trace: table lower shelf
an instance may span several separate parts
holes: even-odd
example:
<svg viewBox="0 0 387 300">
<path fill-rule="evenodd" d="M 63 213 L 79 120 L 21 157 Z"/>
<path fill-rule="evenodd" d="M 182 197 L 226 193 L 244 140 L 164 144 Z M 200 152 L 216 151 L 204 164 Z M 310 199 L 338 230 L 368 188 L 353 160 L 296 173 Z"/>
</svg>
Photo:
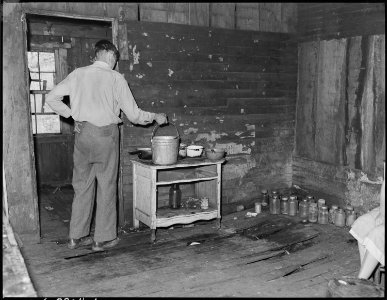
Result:
<svg viewBox="0 0 387 300">
<path fill-rule="evenodd" d="M 211 208 L 205 210 L 199 209 L 179 209 L 175 210 L 167 208 L 161 208 L 157 210 L 156 217 L 156 227 L 167 227 L 176 224 L 188 224 L 200 220 L 210 220 L 218 217 L 218 213 L 217 209 Z"/>
</svg>

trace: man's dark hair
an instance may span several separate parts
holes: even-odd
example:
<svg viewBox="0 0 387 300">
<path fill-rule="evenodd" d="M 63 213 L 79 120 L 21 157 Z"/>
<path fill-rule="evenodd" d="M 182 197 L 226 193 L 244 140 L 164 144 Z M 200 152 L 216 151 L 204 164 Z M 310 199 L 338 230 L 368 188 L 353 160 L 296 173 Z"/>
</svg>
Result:
<svg viewBox="0 0 387 300">
<path fill-rule="evenodd" d="M 99 40 L 95 45 L 95 54 L 97 57 L 97 53 L 103 50 L 109 51 L 113 51 L 115 56 L 118 61 L 120 56 L 119 52 L 114 44 L 107 40 Z"/>
</svg>

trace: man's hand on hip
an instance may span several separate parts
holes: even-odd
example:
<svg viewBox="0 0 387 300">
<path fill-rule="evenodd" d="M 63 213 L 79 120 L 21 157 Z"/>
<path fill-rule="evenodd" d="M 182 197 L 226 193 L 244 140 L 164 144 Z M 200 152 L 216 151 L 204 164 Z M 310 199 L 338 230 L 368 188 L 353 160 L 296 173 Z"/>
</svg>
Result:
<svg viewBox="0 0 387 300">
<path fill-rule="evenodd" d="M 154 119 L 159 125 L 168 123 L 168 121 L 167 117 L 165 113 L 156 113 Z"/>
<path fill-rule="evenodd" d="M 81 133 L 81 128 L 83 125 L 83 123 L 81 122 L 74 121 L 74 132 L 79 133 Z"/>
</svg>

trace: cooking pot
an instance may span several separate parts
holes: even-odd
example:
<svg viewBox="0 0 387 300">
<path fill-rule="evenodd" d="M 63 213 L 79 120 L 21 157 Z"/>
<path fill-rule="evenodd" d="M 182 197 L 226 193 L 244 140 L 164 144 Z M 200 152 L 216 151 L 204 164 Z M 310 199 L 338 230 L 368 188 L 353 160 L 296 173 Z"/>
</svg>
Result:
<svg viewBox="0 0 387 300">
<path fill-rule="evenodd" d="M 133 154 L 138 154 L 139 159 L 150 160 L 152 159 L 152 152 L 151 148 L 138 148 L 134 151 L 129 151 L 129 154 L 135 155 Z"/>
<path fill-rule="evenodd" d="M 187 148 L 187 156 L 190 157 L 200 157 L 202 155 L 203 151 L 203 146 L 199 145 L 189 145 Z"/>
<path fill-rule="evenodd" d="M 167 123 L 175 128 L 177 135 L 175 136 L 155 136 L 155 133 L 160 126 L 157 123 L 153 130 L 151 139 L 152 149 L 152 160 L 154 164 L 161 165 L 170 165 L 176 163 L 178 158 L 179 150 L 179 146 L 180 136 L 178 131 L 176 127 L 172 122 Z"/>
<path fill-rule="evenodd" d="M 211 160 L 217 160 L 222 159 L 225 155 L 225 151 L 224 149 L 216 148 L 205 149 L 206 155 L 206 157 Z"/>
</svg>

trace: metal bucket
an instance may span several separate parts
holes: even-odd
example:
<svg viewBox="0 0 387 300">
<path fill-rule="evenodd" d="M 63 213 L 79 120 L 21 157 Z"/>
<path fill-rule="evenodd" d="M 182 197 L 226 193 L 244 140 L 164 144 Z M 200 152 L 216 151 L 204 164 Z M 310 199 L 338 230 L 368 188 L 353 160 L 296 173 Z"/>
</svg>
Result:
<svg viewBox="0 0 387 300">
<path fill-rule="evenodd" d="M 168 123 L 175 127 L 178 136 L 153 136 L 159 127 L 158 123 L 153 130 L 152 135 L 151 141 L 152 147 L 152 160 L 154 164 L 161 165 L 168 165 L 176 163 L 178 158 L 180 136 L 176 127 L 173 123 Z"/>
</svg>

